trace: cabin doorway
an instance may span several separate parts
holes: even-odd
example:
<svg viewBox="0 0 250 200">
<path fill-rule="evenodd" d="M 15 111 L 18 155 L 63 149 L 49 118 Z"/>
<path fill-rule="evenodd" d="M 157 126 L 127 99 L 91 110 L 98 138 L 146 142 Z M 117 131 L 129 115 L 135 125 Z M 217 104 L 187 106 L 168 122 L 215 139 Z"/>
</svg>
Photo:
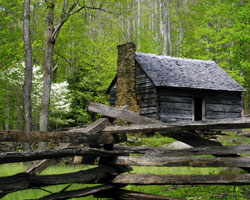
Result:
<svg viewBox="0 0 250 200">
<path fill-rule="evenodd" d="M 205 98 L 201 97 L 194 97 L 193 100 L 193 121 L 200 121 L 205 119 Z"/>
</svg>

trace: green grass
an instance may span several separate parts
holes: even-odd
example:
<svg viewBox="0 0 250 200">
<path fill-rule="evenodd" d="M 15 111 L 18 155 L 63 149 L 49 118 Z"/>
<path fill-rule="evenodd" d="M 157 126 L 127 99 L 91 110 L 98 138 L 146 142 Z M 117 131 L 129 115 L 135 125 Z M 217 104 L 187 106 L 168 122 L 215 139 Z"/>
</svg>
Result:
<svg viewBox="0 0 250 200">
<path fill-rule="evenodd" d="M 132 142 L 128 142 L 128 145 L 137 146 L 145 145 L 150 146 L 158 146 L 160 147 L 165 146 L 175 141 L 177 141 L 173 139 L 168 137 L 162 137 L 161 135 L 157 134 L 151 137 L 140 136 L 128 136 L 128 137 L 133 139 L 133 141 Z"/>
</svg>

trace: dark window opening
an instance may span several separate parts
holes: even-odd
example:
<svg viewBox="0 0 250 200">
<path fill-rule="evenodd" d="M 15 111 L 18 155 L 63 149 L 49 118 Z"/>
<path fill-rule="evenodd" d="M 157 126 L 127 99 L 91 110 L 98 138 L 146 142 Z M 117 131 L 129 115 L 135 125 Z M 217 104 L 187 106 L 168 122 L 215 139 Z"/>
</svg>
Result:
<svg viewBox="0 0 250 200">
<path fill-rule="evenodd" d="M 201 97 L 195 97 L 194 100 L 194 121 L 199 121 L 203 119 L 203 113 L 204 115 L 203 110 L 203 98 Z"/>
</svg>

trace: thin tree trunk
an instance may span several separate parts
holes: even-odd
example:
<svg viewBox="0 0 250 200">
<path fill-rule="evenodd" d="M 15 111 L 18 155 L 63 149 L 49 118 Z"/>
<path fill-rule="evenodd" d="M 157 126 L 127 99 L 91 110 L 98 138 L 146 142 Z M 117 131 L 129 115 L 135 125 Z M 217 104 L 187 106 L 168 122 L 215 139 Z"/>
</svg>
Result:
<svg viewBox="0 0 250 200">
<path fill-rule="evenodd" d="M 172 44 L 171 31 L 172 33 L 171 26 L 171 16 L 170 9 L 171 11 L 170 6 L 170 2 L 171 1 L 167 0 L 166 6 L 165 10 L 166 8 L 167 18 L 167 35 L 169 50 L 169 55 L 172 56 L 173 56 Z"/>
<path fill-rule="evenodd" d="M 20 87 L 18 87 L 17 92 L 17 99 L 16 104 L 17 102 L 16 109 L 16 123 L 15 128 L 16 130 L 20 130 L 21 128 L 20 124 L 22 117 L 20 116 L 21 114 L 20 109 L 21 111 L 20 107 L 21 101 L 22 96 L 21 95 Z"/>
<path fill-rule="evenodd" d="M 161 0 L 160 3 L 160 23 L 161 33 L 163 40 L 163 44 L 162 53 L 163 55 L 167 55 L 168 53 L 167 36 L 167 29 L 166 8 L 164 0 Z"/>
<path fill-rule="evenodd" d="M 155 17 L 154 15 L 155 19 L 155 36 L 157 43 L 159 40 L 159 18 L 158 14 L 159 16 L 158 8 L 158 4 L 157 0 L 154 1 L 155 5 Z"/>
<path fill-rule="evenodd" d="M 5 112 L 4 110 L 5 115 L 4 124 L 4 128 L 5 130 L 9 130 L 10 128 L 10 84 L 8 80 L 7 86 L 8 90 L 7 88 L 6 100 L 5 98 L 6 102 L 5 109 L 4 108 Z"/>
<path fill-rule="evenodd" d="M 93 20 L 91 14 L 90 15 L 90 28 L 91 38 L 94 42 L 95 40 L 95 33 L 93 23 L 94 25 Z"/>
<path fill-rule="evenodd" d="M 123 38 L 125 38 L 124 29 L 124 20 L 123 22 L 124 19 L 122 11 L 122 6 L 121 1 L 119 1 L 120 13 L 119 20 L 120 18 L 120 26 L 123 36 Z"/>
<path fill-rule="evenodd" d="M 137 44 L 137 48 L 140 49 L 140 33 L 141 19 L 141 2 L 140 1 L 142 0 L 138 0 L 138 29 Z"/>
<path fill-rule="evenodd" d="M 180 1 L 181 0 L 177 0 L 177 16 L 180 20 L 179 21 L 179 25 L 176 26 L 180 26 L 177 29 L 179 28 L 178 38 L 176 43 L 177 49 L 177 56 L 181 57 L 182 53 L 182 46 L 183 30 L 182 26 L 181 13 L 181 6 L 182 8 Z"/>
<path fill-rule="evenodd" d="M 131 40 L 131 29 L 130 25 L 131 27 L 130 22 L 130 15 L 128 15 L 127 18 L 127 37 L 128 37 L 127 41 L 130 42 Z M 128 11 L 130 11 L 130 5 L 128 1 L 127 0 L 128 7 Z"/>
<path fill-rule="evenodd" d="M 29 138 L 31 130 L 32 130 L 32 114 L 31 99 L 32 79 L 32 49 L 31 45 L 30 26 L 30 0 L 24 0 L 24 11 L 23 32 L 24 41 L 25 55 L 25 76 L 23 92 L 24 108 L 24 126 L 25 136 Z M 29 143 L 24 143 L 23 145 L 24 151 L 31 151 L 31 148 Z"/>
<path fill-rule="evenodd" d="M 49 110 L 50 96 L 52 79 L 53 59 L 53 51 L 55 43 L 55 41 L 53 37 L 54 27 L 53 25 L 54 21 L 54 0 L 51 0 L 47 3 L 48 7 L 48 11 L 46 19 L 47 21 L 46 36 L 46 40 L 44 58 L 44 62 L 43 69 L 44 73 L 43 77 L 44 77 L 42 98 L 40 110 L 40 131 L 47 131 L 48 129 L 48 122 Z M 39 149 L 44 151 L 47 147 L 47 143 L 43 142 L 39 144 Z"/>
<path fill-rule="evenodd" d="M 133 39 L 135 42 L 136 38 L 136 17 L 135 8 L 136 0 L 133 0 Z"/>
</svg>

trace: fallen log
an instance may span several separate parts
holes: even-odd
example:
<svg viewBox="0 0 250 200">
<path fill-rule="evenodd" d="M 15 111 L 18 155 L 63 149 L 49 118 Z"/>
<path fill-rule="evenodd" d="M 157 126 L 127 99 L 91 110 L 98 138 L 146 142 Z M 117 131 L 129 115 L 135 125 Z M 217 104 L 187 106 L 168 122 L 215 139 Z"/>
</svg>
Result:
<svg viewBox="0 0 250 200">
<path fill-rule="evenodd" d="M 117 184 L 143 185 L 250 185 L 250 174 L 240 174 L 234 175 L 236 174 L 214 175 L 166 175 L 146 174 L 123 174 L 115 177 L 110 183 Z"/>
<path fill-rule="evenodd" d="M 110 198 L 122 200 L 132 200 L 130 199 L 137 200 L 186 200 L 182 198 L 178 198 L 163 196 L 157 195 L 145 193 L 137 192 L 128 190 L 118 189 L 109 189 L 111 190 L 107 190 L 99 192 L 94 194 L 94 197 L 99 198 Z"/>
</svg>

